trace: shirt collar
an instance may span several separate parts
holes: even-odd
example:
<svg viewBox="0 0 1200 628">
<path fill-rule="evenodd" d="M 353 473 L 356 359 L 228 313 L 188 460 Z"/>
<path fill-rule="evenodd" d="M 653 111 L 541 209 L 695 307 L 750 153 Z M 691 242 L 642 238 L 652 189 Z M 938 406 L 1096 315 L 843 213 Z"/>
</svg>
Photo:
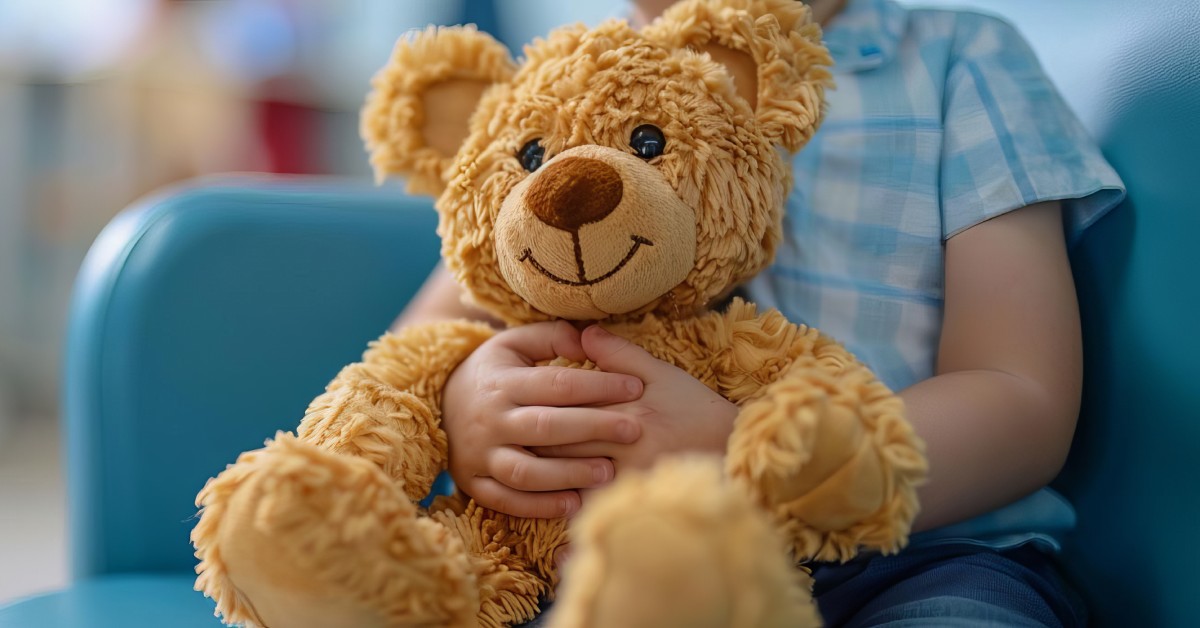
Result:
<svg viewBox="0 0 1200 628">
<path fill-rule="evenodd" d="M 824 31 L 824 41 L 834 61 L 834 73 L 849 73 L 863 71 L 881 66 L 894 56 L 907 24 L 907 10 L 891 0 L 849 0 L 843 11 L 832 20 Z"/>
</svg>

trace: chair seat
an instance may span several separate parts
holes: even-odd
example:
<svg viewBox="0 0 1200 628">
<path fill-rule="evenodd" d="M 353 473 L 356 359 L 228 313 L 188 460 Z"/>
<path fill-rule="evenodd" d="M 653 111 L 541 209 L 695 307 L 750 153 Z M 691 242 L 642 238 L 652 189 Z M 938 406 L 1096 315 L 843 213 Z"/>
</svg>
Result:
<svg viewBox="0 0 1200 628">
<path fill-rule="evenodd" d="M 216 628 L 222 625 L 213 615 L 214 603 L 193 589 L 194 575 L 184 574 L 121 574 L 78 582 L 63 590 L 25 599 L 0 608 L 0 628 L 77 628 L 85 626 L 92 628 L 110 628 L 134 626 L 169 626 L 173 628 Z"/>
</svg>

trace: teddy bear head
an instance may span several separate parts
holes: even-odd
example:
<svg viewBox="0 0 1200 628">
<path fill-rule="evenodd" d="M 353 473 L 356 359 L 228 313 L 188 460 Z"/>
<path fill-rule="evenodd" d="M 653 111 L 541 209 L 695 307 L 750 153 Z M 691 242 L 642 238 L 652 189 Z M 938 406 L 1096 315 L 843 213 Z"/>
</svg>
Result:
<svg viewBox="0 0 1200 628">
<path fill-rule="evenodd" d="M 651 312 L 675 318 L 694 314 L 770 263 L 779 235 L 784 196 L 791 183 L 785 152 L 799 150 L 819 125 L 830 60 L 806 6 L 797 0 L 686 0 L 640 31 L 617 19 L 592 28 L 568 25 L 529 45 L 518 65 L 503 45 L 471 28 L 432 28 L 400 40 L 388 65 L 377 75 L 363 112 L 362 130 L 377 177 L 405 175 L 411 191 L 436 194 L 445 263 L 474 302 L 510 325 L 558 318 L 583 321 L 621 319 Z"/>
</svg>

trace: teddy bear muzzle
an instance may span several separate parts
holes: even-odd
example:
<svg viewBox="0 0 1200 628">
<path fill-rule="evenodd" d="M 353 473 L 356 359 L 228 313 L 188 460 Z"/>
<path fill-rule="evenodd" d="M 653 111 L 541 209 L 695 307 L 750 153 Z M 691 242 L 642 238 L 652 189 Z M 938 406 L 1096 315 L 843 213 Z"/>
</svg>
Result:
<svg viewBox="0 0 1200 628">
<path fill-rule="evenodd" d="M 530 188 L 526 195 L 528 209 L 545 224 L 571 234 L 576 254 L 575 262 L 577 274 L 575 278 L 560 277 L 538 262 L 531 249 L 525 249 L 520 260 L 527 262 L 548 278 L 560 284 L 586 286 L 601 282 L 619 272 L 637 253 L 642 246 L 653 246 L 653 242 L 635 233 L 630 238 L 632 243 L 627 254 L 612 268 L 605 272 L 589 276 L 583 257 L 579 231 L 583 226 L 604 220 L 619 206 L 623 195 L 623 184 L 620 174 L 605 162 L 597 159 L 573 156 L 554 161 Z"/>
<path fill-rule="evenodd" d="M 496 248 L 502 274 L 514 291 L 533 306 L 550 315 L 575 320 L 599 319 L 636 310 L 663 296 L 687 277 L 696 260 L 696 213 L 682 201 L 659 171 L 652 165 L 626 152 L 589 144 L 562 152 L 518 184 L 503 202 L 495 227 Z"/>
</svg>

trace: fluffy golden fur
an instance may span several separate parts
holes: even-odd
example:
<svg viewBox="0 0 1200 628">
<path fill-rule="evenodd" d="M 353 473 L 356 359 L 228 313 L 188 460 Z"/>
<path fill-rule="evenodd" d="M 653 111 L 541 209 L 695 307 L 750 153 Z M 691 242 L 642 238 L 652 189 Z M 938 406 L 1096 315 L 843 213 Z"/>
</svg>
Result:
<svg viewBox="0 0 1200 628">
<path fill-rule="evenodd" d="M 708 311 L 714 301 L 770 262 L 777 240 L 790 172 L 780 152 L 799 150 L 819 125 L 830 62 L 804 4 L 791 0 L 688 0 L 639 33 L 620 21 L 563 28 L 529 46 L 519 68 L 496 41 L 470 28 L 430 29 L 398 43 L 392 59 L 377 77 L 363 113 L 363 134 L 378 176 L 406 175 L 413 190 L 437 193 L 444 260 L 471 299 L 509 325 L 559 319 L 595 321 L 683 369 L 740 407 L 722 469 L 716 461 L 668 461 L 647 475 L 627 473 L 584 512 L 575 531 L 576 556 L 554 619 L 559 626 L 654 625 L 815 625 L 818 621 L 799 562 L 850 558 L 863 546 L 890 553 L 903 546 L 917 508 L 915 488 L 925 475 L 925 461 L 898 399 L 832 338 L 736 299 L 725 312 Z M 214 598 L 225 621 L 257 626 L 507 626 L 531 619 L 558 584 L 553 552 L 568 540 L 566 521 L 515 518 L 480 507 L 464 495 L 437 498 L 427 512 L 416 505 L 446 464 L 448 444 L 440 425 L 441 390 L 453 369 L 494 332 L 482 324 L 452 322 L 413 327 L 381 339 L 312 403 L 298 430 L 241 457 L 200 492 L 201 518 L 192 535 L 199 561 L 197 588 Z M 660 130 L 667 144 L 661 154 L 643 155 L 630 145 L 632 132 L 648 124 Z M 535 139 L 544 151 L 544 164 L 523 168 L 519 152 Z M 725 65 L 742 59 L 756 70 L 746 76 Z M 679 607 L 701 595 L 708 605 Z"/>
</svg>

